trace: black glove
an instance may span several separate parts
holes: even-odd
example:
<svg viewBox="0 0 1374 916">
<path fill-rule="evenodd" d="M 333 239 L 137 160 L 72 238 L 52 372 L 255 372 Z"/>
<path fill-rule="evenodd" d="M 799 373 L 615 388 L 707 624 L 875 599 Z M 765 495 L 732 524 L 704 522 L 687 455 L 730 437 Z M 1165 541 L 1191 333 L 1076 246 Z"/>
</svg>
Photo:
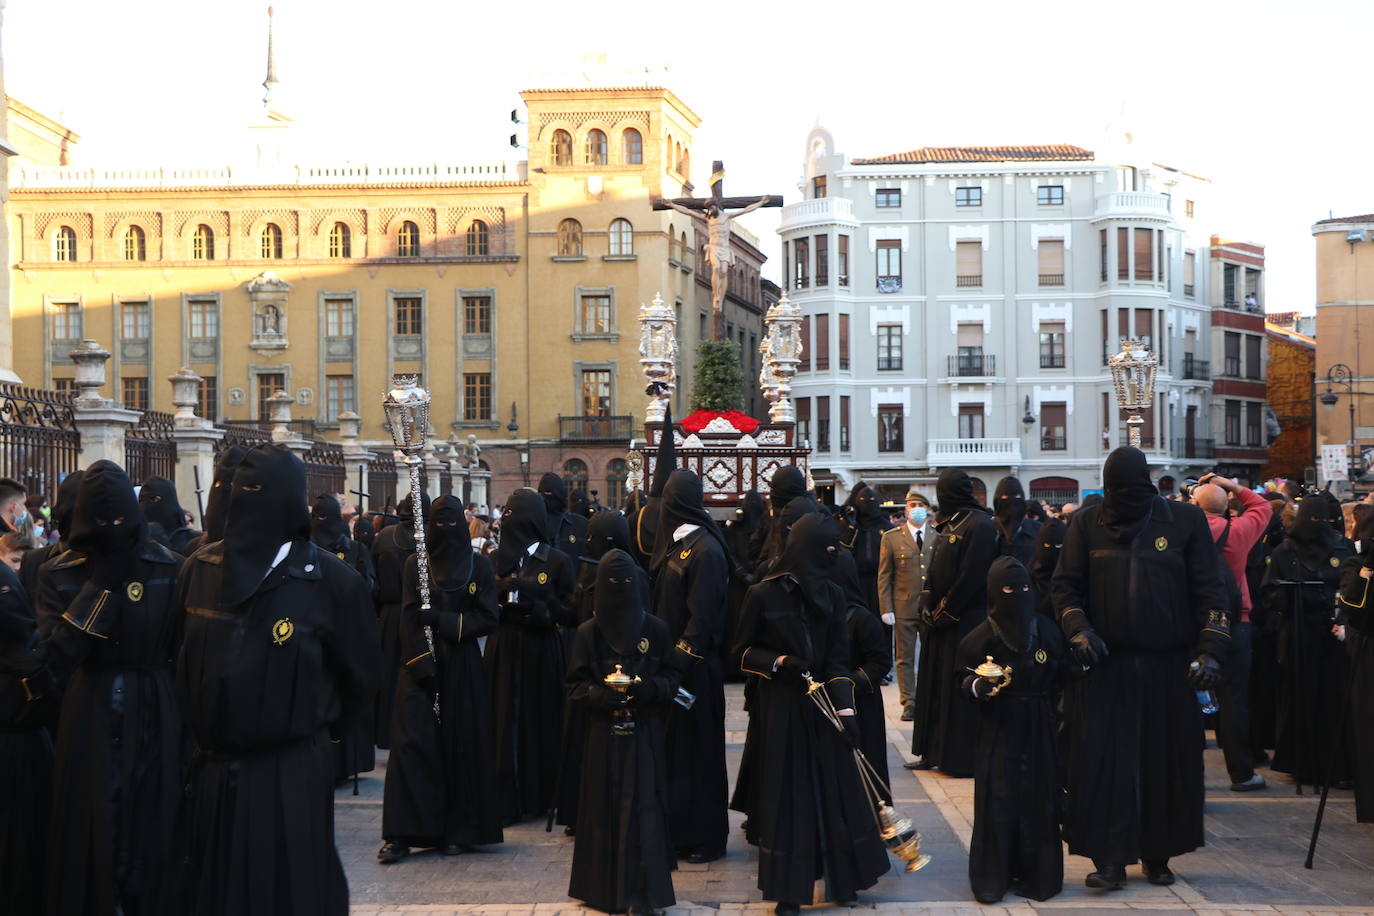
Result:
<svg viewBox="0 0 1374 916">
<path fill-rule="evenodd" d="M 853 715 L 839 715 L 839 720 L 843 726 L 843 737 L 850 747 L 857 749 L 861 744 L 861 731 L 857 714 Z"/>
<path fill-rule="evenodd" d="M 657 681 L 650 679 L 634 685 L 630 688 L 628 702 L 630 706 L 642 706 L 651 705 L 665 699 L 662 695 Z"/>
<path fill-rule="evenodd" d="M 1218 660 L 1208 653 L 1200 653 L 1190 665 L 1189 672 L 1189 682 L 1196 690 L 1210 690 L 1218 685 L 1221 675 L 1221 666 Z"/>
<path fill-rule="evenodd" d="M 498 591 L 503 594 L 520 589 L 520 581 L 517 574 L 510 574 L 497 577 L 496 584 Z"/>
<path fill-rule="evenodd" d="M 974 675 L 965 679 L 964 687 L 972 696 L 981 701 L 986 701 L 992 698 L 991 691 L 995 688 L 995 683 L 990 681 L 985 678 Z"/>
<path fill-rule="evenodd" d="M 808 671 L 809 667 L 805 660 L 798 656 L 794 655 L 786 655 L 779 665 L 779 671 L 783 671 L 791 674 L 800 679 Z"/>
<path fill-rule="evenodd" d="M 1075 662 L 1083 667 L 1093 667 L 1099 660 L 1108 656 L 1109 652 L 1105 643 L 1092 627 L 1087 627 L 1080 630 L 1069 638 L 1070 649 Z"/>
<path fill-rule="evenodd" d="M 587 699 L 594 709 L 609 710 L 625 707 L 627 699 L 625 694 L 606 685 L 594 683 L 588 688 Z"/>
<path fill-rule="evenodd" d="M 933 623 L 933 594 L 928 590 L 923 590 L 918 597 L 916 613 L 917 626 L 924 632 L 929 630 Z"/>
<path fill-rule="evenodd" d="M 550 610 L 547 604 L 540 602 L 539 603 L 526 606 L 525 620 L 526 625 L 540 629 L 550 629 L 553 625 Z"/>
</svg>

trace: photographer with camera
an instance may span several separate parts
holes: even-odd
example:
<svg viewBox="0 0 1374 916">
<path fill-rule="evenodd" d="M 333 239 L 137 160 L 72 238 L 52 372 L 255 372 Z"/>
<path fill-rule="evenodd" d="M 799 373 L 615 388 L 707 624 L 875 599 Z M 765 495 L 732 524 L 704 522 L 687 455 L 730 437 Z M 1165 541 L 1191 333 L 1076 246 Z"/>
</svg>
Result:
<svg viewBox="0 0 1374 916">
<path fill-rule="evenodd" d="M 1231 602 L 1231 641 L 1218 690 L 1219 717 L 1216 731 L 1218 744 L 1223 752 L 1234 792 L 1262 790 L 1266 785 L 1264 778 L 1255 772 L 1249 730 L 1248 688 L 1251 663 L 1251 633 L 1250 618 L 1252 603 L 1246 572 L 1248 556 L 1271 522 L 1272 509 L 1265 499 L 1247 488 L 1210 472 L 1201 478 L 1189 498 L 1206 513 L 1207 524 L 1222 558 L 1222 579 Z M 1239 502 L 1240 512 L 1232 517 L 1230 510 L 1232 497 Z"/>
</svg>

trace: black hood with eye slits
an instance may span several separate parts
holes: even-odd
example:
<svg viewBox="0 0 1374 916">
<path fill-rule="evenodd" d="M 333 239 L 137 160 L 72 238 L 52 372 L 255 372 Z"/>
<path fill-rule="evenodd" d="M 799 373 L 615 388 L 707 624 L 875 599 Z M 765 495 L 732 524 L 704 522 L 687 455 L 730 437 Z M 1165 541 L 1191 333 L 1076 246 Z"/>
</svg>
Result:
<svg viewBox="0 0 1374 916">
<path fill-rule="evenodd" d="M 286 447 L 265 443 L 248 451 L 235 470 L 229 502 L 229 514 L 224 534 L 223 569 L 218 608 L 226 611 L 236 608 L 253 595 L 266 577 L 281 545 L 297 538 L 308 538 L 310 530 L 309 513 L 306 506 L 306 471 L 302 460 Z"/>
<path fill-rule="evenodd" d="M 646 580 L 638 565 L 628 553 L 619 549 L 611 549 L 602 556 L 597 565 L 594 599 L 594 614 L 595 626 L 619 656 L 630 656 L 637 645 L 647 614 L 648 598 Z"/>
<path fill-rule="evenodd" d="M 87 554 L 118 553 L 128 544 L 143 540 L 147 534 L 147 526 L 130 479 L 122 467 L 111 461 L 102 459 L 90 464 L 79 483 L 70 532 L 66 542 L 72 549 Z"/>
<path fill-rule="evenodd" d="M 1025 651 L 1029 646 L 1035 612 L 1035 598 L 1029 573 L 1023 565 L 1013 557 L 1003 556 L 994 561 L 989 570 L 987 583 L 988 595 L 988 618 L 993 629 L 1008 647 L 1018 653 Z M 1011 587 L 1011 594 L 1004 591 L 1004 587 Z"/>
</svg>

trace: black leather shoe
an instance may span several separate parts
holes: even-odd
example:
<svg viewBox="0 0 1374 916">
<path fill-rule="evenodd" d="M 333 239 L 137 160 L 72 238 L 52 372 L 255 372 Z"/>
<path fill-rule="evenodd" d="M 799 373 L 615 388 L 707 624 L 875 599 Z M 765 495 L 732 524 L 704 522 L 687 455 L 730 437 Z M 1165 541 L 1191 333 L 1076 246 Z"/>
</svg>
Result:
<svg viewBox="0 0 1374 916">
<path fill-rule="evenodd" d="M 780 902 L 775 905 L 774 913 L 778 916 L 797 916 L 800 912 L 800 905 L 792 903 L 784 903 Z"/>
<path fill-rule="evenodd" d="M 576 837 L 576 827 L 571 825 L 565 827 L 563 832 L 565 836 L 570 837 Z"/>
<path fill-rule="evenodd" d="M 900 721 L 905 722 L 910 722 L 914 721 L 914 711 L 909 707 L 905 708 L 900 717 Z"/>
<path fill-rule="evenodd" d="M 470 847 L 458 844 L 447 844 L 441 848 L 440 853 L 445 856 L 456 856 L 470 851 Z"/>
<path fill-rule="evenodd" d="M 1087 875 L 1085 881 L 1085 885 L 1090 888 L 1108 890 L 1119 890 L 1125 888 L 1127 880 L 1124 866 L 1117 864 L 1105 864 L 1097 866 L 1097 870 Z"/>
<path fill-rule="evenodd" d="M 934 768 L 933 764 L 928 762 L 923 758 L 918 758 L 903 764 L 904 768 L 910 770 L 929 770 Z"/>
<path fill-rule="evenodd" d="M 696 850 L 686 856 L 685 861 L 695 864 L 702 864 L 712 862 L 724 857 L 726 850 Z"/>
<path fill-rule="evenodd" d="M 392 842 L 387 842 L 379 851 L 377 857 L 380 864 L 392 864 L 406 857 L 410 854 L 410 849 L 408 846 Z"/>
<path fill-rule="evenodd" d="M 1161 886 L 1169 886 L 1174 884 L 1176 879 L 1174 874 L 1168 867 L 1168 860 L 1160 861 L 1142 861 L 1143 871 L 1150 884 Z"/>
</svg>

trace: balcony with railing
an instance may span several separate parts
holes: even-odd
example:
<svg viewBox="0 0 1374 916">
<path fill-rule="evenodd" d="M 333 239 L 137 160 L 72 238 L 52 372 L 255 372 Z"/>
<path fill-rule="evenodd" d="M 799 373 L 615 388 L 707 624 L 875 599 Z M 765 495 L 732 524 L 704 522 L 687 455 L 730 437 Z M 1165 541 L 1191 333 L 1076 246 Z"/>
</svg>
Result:
<svg viewBox="0 0 1374 916">
<path fill-rule="evenodd" d="M 1065 275 L 1062 273 L 1042 273 L 1038 275 L 1038 285 L 1041 287 L 1061 287 L 1065 285 Z"/>
<path fill-rule="evenodd" d="M 632 415 L 608 415 L 606 416 L 559 416 L 560 439 L 578 441 L 628 441 L 633 434 L 632 427 Z"/>
<path fill-rule="evenodd" d="M 957 439 L 927 439 L 927 464 L 932 467 L 958 467 L 1016 465 L 1021 462 L 1021 449 L 1020 440 L 1016 438 L 961 438 Z"/>
<path fill-rule="evenodd" d="M 1172 453 L 1175 458 L 1206 460 L 1214 460 L 1216 455 L 1215 439 L 1183 438 L 1174 440 Z"/>
<path fill-rule="evenodd" d="M 1182 364 L 1181 378 L 1195 380 L 1209 380 L 1211 376 L 1210 361 L 1195 359 L 1192 354 L 1184 354 Z"/>
<path fill-rule="evenodd" d="M 1109 219 L 1145 219 L 1167 220 L 1171 213 L 1169 195 L 1135 191 L 1108 193 L 1097 197 L 1093 221 Z"/>
<path fill-rule="evenodd" d="M 204 187 L 270 185 L 340 185 L 414 183 L 454 183 L 484 181 L 514 181 L 523 179 L 524 164 L 512 162 L 442 163 L 390 164 L 360 163 L 247 167 L 215 166 L 184 168 L 82 168 L 66 166 L 33 166 L 11 167 L 10 184 L 11 188 L 168 187 Z"/>
<path fill-rule="evenodd" d="M 783 233 L 812 226 L 840 223 L 857 226 L 857 222 L 854 216 L 852 200 L 841 197 L 826 197 L 794 202 L 783 207 L 778 231 Z"/>
<path fill-rule="evenodd" d="M 1064 353 L 1041 353 L 1039 360 L 1039 367 L 1043 369 L 1062 369 L 1066 367 L 1066 357 Z"/>
<path fill-rule="evenodd" d="M 947 364 L 949 377 L 990 377 L 995 375 L 995 356 L 984 354 L 962 354 L 960 355 L 949 355 Z"/>
<path fill-rule="evenodd" d="M 982 273 L 978 274 L 964 274 L 956 275 L 956 287 L 961 288 L 976 288 L 982 286 Z"/>
</svg>

